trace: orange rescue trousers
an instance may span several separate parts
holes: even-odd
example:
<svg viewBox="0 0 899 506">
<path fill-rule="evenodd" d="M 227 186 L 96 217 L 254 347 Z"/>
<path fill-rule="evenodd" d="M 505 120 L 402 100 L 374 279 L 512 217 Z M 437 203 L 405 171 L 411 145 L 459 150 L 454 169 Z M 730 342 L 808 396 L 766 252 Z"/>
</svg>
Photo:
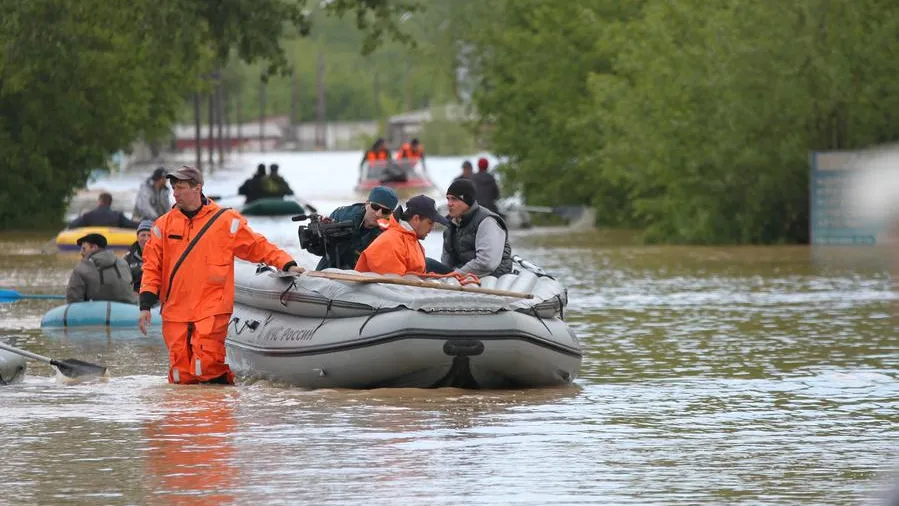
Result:
<svg viewBox="0 0 899 506">
<path fill-rule="evenodd" d="M 168 379 L 170 383 L 181 384 L 211 383 L 234 384 L 234 375 L 225 362 L 226 354 L 224 345 L 231 314 L 221 314 L 202 319 L 195 322 L 179 322 L 163 321 L 162 330 L 164 340 L 169 352 L 170 367 Z"/>
</svg>

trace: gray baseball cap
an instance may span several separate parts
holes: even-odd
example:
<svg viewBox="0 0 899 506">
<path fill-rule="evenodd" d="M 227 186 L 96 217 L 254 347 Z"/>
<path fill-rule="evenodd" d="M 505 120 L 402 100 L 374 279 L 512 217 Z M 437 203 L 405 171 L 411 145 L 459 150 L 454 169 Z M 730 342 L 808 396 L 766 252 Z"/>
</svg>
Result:
<svg viewBox="0 0 899 506">
<path fill-rule="evenodd" d="M 184 165 L 174 171 L 169 172 L 166 176 L 169 179 L 181 180 L 185 181 L 192 180 L 200 184 L 204 184 L 203 175 L 199 170 L 190 166 Z"/>
</svg>

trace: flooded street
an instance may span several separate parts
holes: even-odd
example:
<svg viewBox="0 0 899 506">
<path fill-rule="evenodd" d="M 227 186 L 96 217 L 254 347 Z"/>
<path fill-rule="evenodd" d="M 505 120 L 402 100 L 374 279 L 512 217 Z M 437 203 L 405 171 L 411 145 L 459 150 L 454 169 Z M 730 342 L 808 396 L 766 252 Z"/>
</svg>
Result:
<svg viewBox="0 0 899 506">
<path fill-rule="evenodd" d="M 132 330 L 41 331 L 40 317 L 61 301 L 29 300 L 0 304 L 0 341 L 56 358 L 77 358 L 109 365 L 109 380 L 75 385 L 59 382 L 48 365 L 29 361 L 25 383 L 0 387 L 1 504 L 18 504 L 877 504 L 897 470 L 895 447 L 899 409 L 899 348 L 893 316 L 897 295 L 889 276 L 886 252 L 867 250 L 825 256 L 807 247 L 706 248 L 637 246 L 625 234 L 532 229 L 513 232 L 513 252 L 543 267 L 570 288 L 566 317 L 586 351 L 580 375 L 572 387 L 521 391 L 382 389 L 370 391 L 307 391 L 258 383 L 233 387 L 177 387 L 166 384 L 167 357 L 157 325 L 147 338 Z M 31 234 L 0 237 L 0 285 L 29 293 L 62 293 L 77 256 L 40 253 L 51 236 Z M 287 155 L 277 161 L 292 187 L 326 212 L 348 201 L 359 156 L 355 154 Z M 292 252 L 301 264 L 310 267 L 316 258 L 298 250 L 295 223 L 272 218 L 251 220 L 249 224 Z M 252 172 L 255 160 L 248 159 L 246 171 L 217 177 L 209 192 L 227 194 Z M 456 174 L 462 158 L 434 159 L 434 179 L 444 188 Z M 93 187 L 130 188 L 142 177 L 133 175 L 94 183 Z M 442 239 L 435 233 L 425 241 L 429 256 L 438 256 Z M 336 162 L 334 171 L 321 176 L 314 164 Z"/>
</svg>

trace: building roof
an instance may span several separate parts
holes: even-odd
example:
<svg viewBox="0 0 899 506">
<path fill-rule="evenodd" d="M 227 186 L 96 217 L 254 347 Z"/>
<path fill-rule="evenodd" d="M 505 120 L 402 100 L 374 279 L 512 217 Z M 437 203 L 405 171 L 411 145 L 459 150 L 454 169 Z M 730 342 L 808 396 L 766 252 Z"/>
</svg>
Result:
<svg viewBox="0 0 899 506">
<path fill-rule="evenodd" d="M 414 111 L 392 116 L 388 119 L 391 125 L 400 124 L 418 124 L 427 122 L 433 120 L 435 115 L 434 112 L 438 113 L 437 115 L 451 121 L 468 121 L 476 119 L 476 115 L 466 110 L 464 106 L 457 104 L 446 104 L 446 105 Z"/>
<path fill-rule="evenodd" d="M 247 122 L 239 124 L 241 137 L 248 139 L 258 138 L 261 128 L 264 138 L 281 138 L 284 134 L 284 130 L 290 125 L 286 116 L 268 117 L 264 123 L 256 122 Z M 195 135 L 195 125 L 191 124 L 181 124 L 173 126 L 173 134 L 176 140 L 183 140 L 194 139 Z M 232 138 L 236 138 L 237 134 L 238 124 L 233 123 L 229 125 L 223 125 L 223 132 L 228 130 L 230 125 L 230 133 Z M 209 125 L 203 124 L 200 129 L 201 138 L 209 138 Z M 217 135 L 217 127 L 214 126 L 212 134 Z"/>
</svg>

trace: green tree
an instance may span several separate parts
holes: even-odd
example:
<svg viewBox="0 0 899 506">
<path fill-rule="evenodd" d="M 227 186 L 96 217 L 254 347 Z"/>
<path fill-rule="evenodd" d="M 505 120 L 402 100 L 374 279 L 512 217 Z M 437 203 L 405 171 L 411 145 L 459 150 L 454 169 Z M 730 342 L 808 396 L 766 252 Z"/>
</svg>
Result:
<svg viewBox="0 0 899 506">
<path fill-rule="evenodd" d="M 0 229 L 23 229 L 57 224 L 73 189 L 84 184 L 91 169 L 105 166 L 107 157 L 138 136 L 158 131 L 173 117 L 181 90 L 194 82 L 190 69 L 200 65 L 209 55 L 199 43 L 203 32 L 177 11 L 147 0 L 123 2 L 36 0 L 25 2 L 0 2 L 0 163 L 4 181 L 0 188 Z M 165 37 L 155 36 L 164 31 Z"/>
<path fill-rule="evenodd" d="M 622 2 L 590 0 L 575 0 L 568 2 L 552 2 L 544 0 L 501 0 L 484 4 L 472 3 L 458 23 L 458 32 L 465 33 L 466 41 L 461 51 L 475 108 L 492 126 L 491 149 L 499 155 L 508 157 L 508 163 L 503 166 L 504 183 L 523 191 L 531 202 L 537 204 L 589 204 L 599 195 L 621 193 L 615 183 L 601 177 L 600 162 L 596 155 L 602 142 L 602 125 L 592 120 L 593 99 L 589 91 L 588 77 L 591 72 L 610 72 L 611 66 L 610 55 L 603 52 L 597 40 L 619 20 L 639 11 L 639 1 L 628 8 L 614 6 Z M 618 223 L 623 219 L 626 206 L 619 199 L 612 205 L 606 205 L 600 215 L 611 223 Z"/>
<path fill-rule="evenodd" d="M 492 149 L 510 160 L 503 169 L 508 180 L 536 204 L 594 203 L 601 224 L 644 226 L 647 241 L 701 243 L 756 243 L 803 242 L 808 240 L 808 154 L 809 150 L 856 149 L 899 138 L 894 78 L 899 64 L 892 41 L 899 21 L 899 7 L 884 0 L 814 0 L 799 3 L 738 0 L 647 0 L 639 2 L 580 0 L 568 2 L 498 0 L 466 5 L 451 18 L 466 36 L 458 50 L 477 111 L 492 128 Z"/>
<path fill-rule="evenodd" d="M 282 36 L 308 34 L 310 20 L 301 2 L 282 0 L 242 0 L 220 1 L 198 0 L 78 0 L 31 0 L 0 2 L 0 170 L 4 174 L 0 191 L 0 229 L 58 226 L 69 199 L 76 188 L 83 186 L 91 170 L 105 166 L 108 157 L 140 137 L 153 138 L 170 126 L 185 97 L 202 86 L 206 75 L 224 65 L 232 51 L 240 60 L 264 66 L 265 75 L 286 72 L 289 68 L 281 44 Z M 354 12 L 357 25 L 364 28 L 363 50 L 372 50 L 384 37 L 405 40 L 394 19 L 398 12 L 415 11 L 414 5 L 398 0 L 330 0 L 325 11 L 337 17 Z"/>
<path fill-rule="evenodd" d="M 885 2 L 826 0 L 800 3 L 683 1 L 675 3 L 656 1 L 648 3 L 643 16 L 629 25 L 618 40 L 615 78 L 594 75 L 592 85 L 597 107 L 595 117 L 605 125 L 606 137 L 601 156 L 606 177 L 627 181 L 635 217 L 647 225 L 646 239 L 653 241 L 704 243 L 747 243 L 806 242 L 808 238 L 808 150 L 855 149 L 898 137 L 892 79 L 899 64 L 890 45 L 884 42 L 895 32 L 899 11 Z"/>
</svg>

